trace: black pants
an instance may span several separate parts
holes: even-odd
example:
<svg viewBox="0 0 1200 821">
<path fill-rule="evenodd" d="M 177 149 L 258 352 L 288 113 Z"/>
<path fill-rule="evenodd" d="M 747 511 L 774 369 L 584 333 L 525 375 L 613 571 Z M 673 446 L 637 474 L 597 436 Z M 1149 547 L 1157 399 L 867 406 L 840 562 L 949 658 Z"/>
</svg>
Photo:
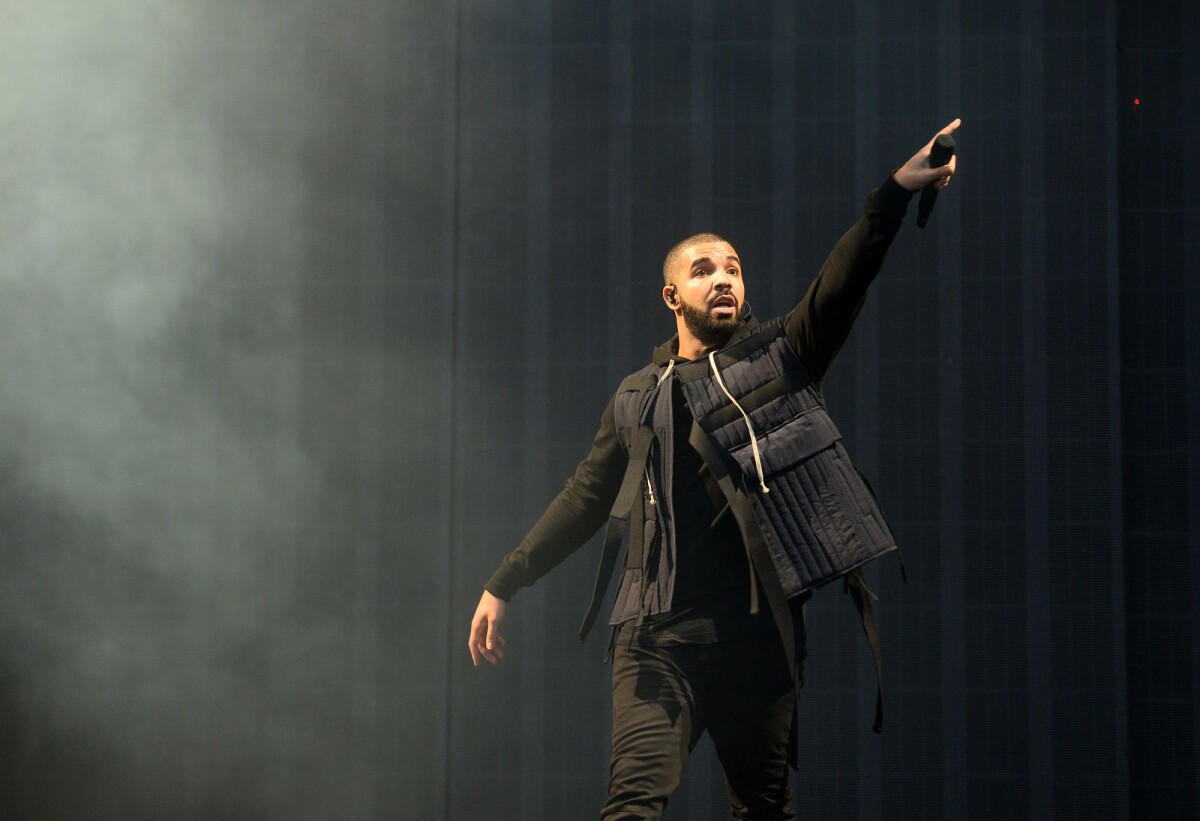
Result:
<svg viewBox="0 0 1200 821">
<path fill-rule="evenodd" d="M 776 632 L 731 642 L 650 647 L 619 640 L 613 663 L 613 742 L 609 796 L 602 812 L 602 819 L 659 819 L 680 778 L 683 763 L 703 733 L 708 730 L 722 766 L 734 819 L 792 819 L 788 750 L 795 706 L 795 686 Z"/>
</svg>

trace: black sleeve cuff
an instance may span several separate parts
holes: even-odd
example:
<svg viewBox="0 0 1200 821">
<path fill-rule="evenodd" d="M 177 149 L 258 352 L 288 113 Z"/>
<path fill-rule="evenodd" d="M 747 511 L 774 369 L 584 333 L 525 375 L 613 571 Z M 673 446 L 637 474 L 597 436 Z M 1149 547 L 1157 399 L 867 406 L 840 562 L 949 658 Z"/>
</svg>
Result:
<svg viewBox="0 0 1200 821">
<path fill-rule="evenodd" d="M 516 590 L 512 585 L 503 584 L 503 578 L 506 574 L 506 568 L 502 567 L 484 584 L 484 590 L 490 593 L 497 598 L 507 603 L 511 600 Z"/>
<path fill-rule="evenodd" d="M 894 175 L 890 175 L 876 191 L 876 204 L 880 211 L 890 216 L 902 218 L 906 211 L 908 204 L 916 192 L 907 190 L 896 181 Z"/>
</svg>

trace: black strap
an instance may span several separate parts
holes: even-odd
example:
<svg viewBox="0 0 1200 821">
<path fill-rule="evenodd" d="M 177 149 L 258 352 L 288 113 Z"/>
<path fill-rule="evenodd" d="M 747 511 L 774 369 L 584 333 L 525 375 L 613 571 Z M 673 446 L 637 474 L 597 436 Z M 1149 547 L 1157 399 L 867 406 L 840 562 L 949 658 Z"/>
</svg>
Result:
<svg viewBox="0 0 1200 821">
<path fill-rule="evenodd" d="M 635 432 L 630 449 L 630 457 L 624 478 L 608 521 L 598 570 L 590 603 L 579 632 L 580 640 L 585 640 L 593 625 L 613 574 L 620 546 L 628 530 L 630 515 L 635 498 L 639 496 L 644 471 L 654 437 L 653 428 L 643 425 Z"/>
<path fill-rule="evenodd" d="M 645 511 L 643 505 L 635 501 L 629 513 L 627 529 L 629 536 L 625 567 L 630 568 L 643 568 L 643 558 L 645 531 Z"/>
<path fill-rule="evenodd" d="M 873 655 L 877 680 L 876 711 L 873 730 L 877 733 L 882 733 L 883 712 L 882 689 L 882 659 L 880 639 L 871 601 L 879 599 L 868 587 L 860 567 L 844 576 L 844 592 L 850 593 L 857 608 L 862 626 Z"/>
<path fill-rule="evenodd" d="M 646 468 L 654 438 L 652 419 L 656 400 L 662 385 L 662 379 L 646 375 L 635 380 L 640 396 L 637 401 L 639 426 L 632 436 L 629 448 L 630 458 L 607 525 L 600 561 L 591 599 L 579 632 L 581 641 L 585 641 L 594 623 L 614 570 L 621 543 L 629 529 L 631 512 L 635 509 L 634 501 L 639 494 L 643 474 Z M 643 539 L 644 515 L 639 504 L 635 518 L 633 537 Z M 639 543 L 636 548 L 640 552 L 643 545 Z"/>
<path fill-rule="evenodd" d="M 802 371 L 788 370 L 757 388 L 739 397 L 740 409 L 731 403 L 722 404 L 709 413 L 704 418 L 704 427 L 714 430 L 742 418 L 742 410 L 749 414 L 763 407 L 775 399 L 786 394 L 797 392 L 811 385 L 809 377 Z"/>
<path fill-rule="evenodd" d="M 701 455 L 725 496 L 738 522 L 751 564 L 761 581 L 773 616 L 784 644 L 788 665 L 794 680 L 796 676 L 796 657 L 793 626 L 787 599 L 760 531 L 755 526 L 747 527 L 745 523 L 754 523 L 756 519 L 747 496 L 739 493 L 723 459 L 709 437 L 697 423 L 693 421 L 688 443 Z M 757 586 L 751 573 L 752 605 L 757 606 Z"/>
<path fill-rule="evenodd" d="M 794 626 L 788 601 L 759 528 L 743 524 L 754 523 L 756 518 L 746 491 L 739 493 L 727 466 L 709 437 L 697 422 L 693 422 L 688 443 L 701 455 L 726 498 L 732 513 L 736 516 L 750 562 L 751 603 L 754 608 L 758 606 L 757 590 L 754 569 L 761 582 L 783 644 L 788 668 L 798 689 L 800 684 Z M 798 711 L 794 711 L 789 736 L 787 759 L 791 768 L 798 769 Z"/>
</svg>

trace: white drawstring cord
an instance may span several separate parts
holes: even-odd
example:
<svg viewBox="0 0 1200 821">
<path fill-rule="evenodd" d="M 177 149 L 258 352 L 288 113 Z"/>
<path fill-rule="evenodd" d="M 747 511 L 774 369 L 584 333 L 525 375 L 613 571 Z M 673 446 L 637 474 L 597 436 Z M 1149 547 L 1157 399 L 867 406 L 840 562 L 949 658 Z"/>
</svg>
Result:
<svg viewBox="0 0 1200 821">
<path fill-rule="evenodd" d="M 715 351 L 711 351 L 708 357 L 713 374 L 720 388 L 742 415 L 745 420 L 751 441 L 752 453 L 758 475 L 761 490 L 765 494 L 770 492 L 765 483 L 765 478 L 756 437 L 749 416 L 727 388 L 720 375 L 715 362 Z"/>
</svg>

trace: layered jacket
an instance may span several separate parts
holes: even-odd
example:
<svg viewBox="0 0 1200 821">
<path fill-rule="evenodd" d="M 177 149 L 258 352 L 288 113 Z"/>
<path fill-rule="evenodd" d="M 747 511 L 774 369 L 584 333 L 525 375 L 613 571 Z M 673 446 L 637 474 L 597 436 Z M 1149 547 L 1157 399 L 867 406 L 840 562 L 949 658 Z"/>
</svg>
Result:
<svg viewBox="0 0 1200 821">
<path fill-rule="evenodd" d="M 868 196 L 862 217 L 839 240 L 798 305 L 784 317 L 761 324 L 748 315 L 725 347 L 698 361 L 679 358 L 677 338 L 657 347 L 651 364 L 624 379 L 606 408 L 589 454 L 517 548 L 506 557 L 484 588 L 504 601 L 531 584 L 588 541 L 605 522 L 609 522 L 592 599 L 579 634 L 586 637 L 615 566 L 620 543 L 633 531 L 622 567 L 612 622 L 670 612 L 674 584 L 675 550 L 670 475 L 675 434 L 669 380 L 679 380 L 690 412 L 689 446 L 695 448 L 735 518 L 751 564 L 751 607 L 755 609 L 760 582 L 779 630 L 790 665 L 795 671 L 795 647 L 787 600 L 839 577 L 848 580 L 880 670 L 879 648 L 867 589 L 858 568 L 866 561 L 895 549 L 895 540 L 864 477 L 853 467 L 825 405 L 820 385 L 847 336 L 900 225 L 912 195 L 890 178 Z M 877 697 L 876 731 L 882 727 L 882 696 Z"/>
</svg>

